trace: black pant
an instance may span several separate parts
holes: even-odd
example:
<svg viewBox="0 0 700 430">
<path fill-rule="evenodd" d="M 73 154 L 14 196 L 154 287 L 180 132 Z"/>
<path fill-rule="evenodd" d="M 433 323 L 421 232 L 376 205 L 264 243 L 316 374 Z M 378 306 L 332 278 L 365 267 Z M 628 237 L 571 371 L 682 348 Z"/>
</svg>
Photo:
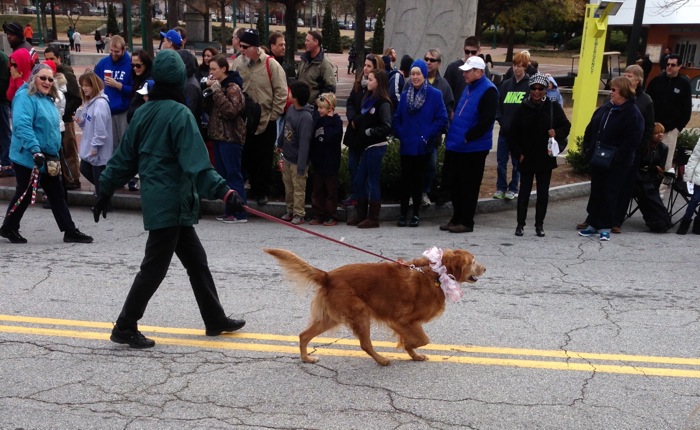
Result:
<svg viewBox="0 0 700 430">
<path fill-rule="evenodd" d="M 401 216 L 406 216 L 409 208 L 409 199 L 412 198 L 413 202 L 413 215 L 418 217 L 422 201 L 422 193 L 424 188 L 426 167 L 429 155 L 424 155 L 408 156 L 402 155 L 400 158 L 401 174 L 400 203 L 400 208 Z"/>
<path fill-rule="evenodd" d="M 591 168 L 591 190 L 587 206 L 588 216 L 587 221 L 594 229 L 611 229 L 614 225 L 614 215 L 623 189 L 626 183 L 626 179 L 631 166 L 623 166 L 613 163 L 612 167 L 608 170 L 596 168 Z"/>
<path fill-rule="evenodd" d="M 272 172 L 272 167 L 276 135 L 277 137 L 277 125 L 275 121 L 270 121 L 267 126 L 264 132 L 258 135 L 247 136 L 243 151 L 243 169 L 249 180 L 251 188 L 248 194 L 249 198 L 261 198 L 269 195 Z"/>
<path fill-rule="evenodd" d="M 547 212 L 549 194 L 548 194 L 552 173 L 551 169 L 534 172 L 520 172 L 520 190 L 518 195 L 517 208 L 517 223 L 525 226 L 526 222 L 529 201 L 534 179 L 536 178 L 537 195 L 535 221 L 535 226 L 542 226 Z"/>
<path fill-rule="evenodd" d="M 107 166 L 95 166 L 84 160 L 80 160 L 80 172 L 84 178 L 85 178 L 95 187 L 95 193 L 98 197 L 100 194 L 100 190 L 99 179 L 102 172 Z"/>
<path fill-rule="evenodd" d="M 453 215 L 450 222 L 457 225 L 463 225 L 467 227 L 473 228 L 474 224 L 474 217 L 478 202 L 480 187 L 482 181 L 486 158 L 489 151 L 463 153 L 451 151 L 446 151 L 445 156 L 445 170 L 449 176 L 449 185 L 450 195 L 453 206 Z"/>
<path fill-rule="evenodd" d="M 209 269 L 206 254 L 193 226 L 177 226 L 150 231 L 146 245 L 145 254 L 138 273 L 135 278 L 117 321 L 117 325 L 121 330 L 130 329 L 137 329 L 137 323 L 142 317 L 149 301 L 160 285 L 167 273 L 173 254 L 177 256 L 187 271 L 196 300 L 206 327 L 217 327 L 225 320 L 226 316 L 220 303 L 212 275 Z"/>
<path fill-rule="evenodd" d="M 52 212 L 56 222 L 61 232 L 74 230 L 76 228 L 69 211 L 65 197 L 65 192 L 61 180 L 61 176 L 51 176 L 47 174 L 41 174 L 39 182 L 50 203 Z M 16 182 L 16 190 L 14 195 L 9 204 L 8 212 L 12 209 L 21 196 L 24 196 L 21 202 L 12 213 L 6 216 L 2 226 L 8 229 L 14 229 L 19 230 L 21 220 L 25 212 L 31 201 L 31 189 L 32 169 L 17 164 L 13 164 Z"/>
</svg>

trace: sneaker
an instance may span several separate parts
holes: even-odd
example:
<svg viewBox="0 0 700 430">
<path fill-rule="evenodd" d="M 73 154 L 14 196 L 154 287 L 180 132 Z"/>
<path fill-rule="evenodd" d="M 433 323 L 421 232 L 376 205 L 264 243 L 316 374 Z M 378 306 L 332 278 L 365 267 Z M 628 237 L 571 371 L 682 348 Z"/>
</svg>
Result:
<svg viewBox="0 0 700 430">
<path fill-rule="evenodd" d="M 610 239 L 610 233 L 606 231 L 602 231 L 599 235 L 599 240 L 602 241 L 609 241 Z"/>
<path fill-rule="evenodd" d="M 496 199 L 502 199 L 505 197 L 505 193 L 504 192 L 499 190 L 500 191 L 496 191 L 493 195 L 493 198 Z"/>
<path fill-rule="evenodd" d="M 27 243 L 26 239 L 20 235 L 19 231 L 15 229 L 8 229 L 4 227 L 0 227 L 0 236 L 8 239 L 12 243 Z"/>
<path fill-rule="evenodd" d="M 228 215 L 230 216 L 225 216 L 222 220 L 223 223 L 230 224 L 243 223 L 247 223 L 247 218 L 237 218 L 232 215 Z"/>
<path fill-rule="evenodd" d="M 341 203 L 342 205 L 347 207 L 350 206 L 355 206 L 357 202 L 355 198 L 353 196 L 349 196 L 349 197 L 342 201 Z"/>
<path fill-rule="evenodd" d="M 222 326 L 215 328 L 207 328 L 205 332 L 207 336 L 217 336 L 225 332 L 231 332 L 236 331 L 240 329 L 245 326 L 246 322 L 243 320 L 238 320 L 230 318 L 226 318 L 226 320 Z"/>
<path fill-rule="evenodd" d="M 400 216 L 399 221 L 398 219 L 397 226 L 400 227 L 406 227 L 408 224 L 406 217 L 407 216 Z"/>
<path fill-rule="evenodd" d="M 281 217 L 280 218 L 281 220 L 289 222 L 293 220 L 294 216 L 293 214 L 288 212 Z"/>
<path fill-rule="evenodd" d="M 132 178 L 128 183 L 128 187 L 129 191 L 138 191 L 140 188 L 139 179 L 137 178 Z"/>
<path fill-rule="evenodd" d="M 516 193 L 512 192 L 513 191 L 509 191 L 507 192 L 506 192 L 504 197 L 508 200 L 512 200 L 516 197 Z"/>
<path fill-rule="evenodd" d="M 431 205 L 432 203 L 430 199 L 427 194 L 428 193 L 423 193 L 422 195 L 422 199 L 421 203 L 423 207 L 426 207 Z"/>
<path fill-rule="evenodd" d="M 337 220 L 334 219 L 334 218 L 330 218 L 323 222 L 324 227 L 325 226 L 334 226 L 337 224 Z"/>
<path fill-rule="evenodd" d="M 319 219 L 317 218 L 312 218 L 309 223 L 309 225 L 320 225 L 324 223 Z"/>
<path fill-rule="evenodd" d="M 81 232 L 77 229 L 73 229 L 75 230 L 65 232 L 63 241 L 70 243 L 93 243 L 93 238 Z"/>
<path fill-rule="evenodd" d="M 597 229 L 594 228 L 590 226 L 589 226 L 583 230 L 580 230 L 578 233 L 579 235 L 584 237 L 588 237 L 597 233 L 598 233 Z"/>
<path fill-rule="evenodd" d="M 126 330 L 120 330 L 115 324 L 110 337 L 110 341 L 121 344 L 127 344 L 131 347 L 140 349 L 153 347 L 156 343 L 152 339 L 146 338 L 140 331 L 128 329 Z"/>
<path fill-rule="evenodd" d="M 223 219 L 227 216 L 224 214 L 222 214 L 218 216 L 215 219 L 218 221 L 223 221 Z"/>
<path fill-rule="evenodd" d="M 257 201 L 258 205 L 262 206 L 267 204 L 269 201 L 267 196 L 263 196 L 257 199 Z"/>
<path fill-rule="evenodd" d="M 300 216 L 296 216 L 296 214 L 291 221 L 291 224 L 296 225 L 300 225 L 305 223 L 304 218 Z"/>
<path fill-rule="evenodd" d="M 251 188 L 250 182 L 249 181 L 245 181 L 244 185 L 244 189 L 246 190 L 250 190 Z"/>
<path fill-rule="evenodd" d="M 409 227 L 418 227 L 419 225 L 419 217 L 416 215 L 414 215 L 411 219 L 409 223 Z"/>
</svg>

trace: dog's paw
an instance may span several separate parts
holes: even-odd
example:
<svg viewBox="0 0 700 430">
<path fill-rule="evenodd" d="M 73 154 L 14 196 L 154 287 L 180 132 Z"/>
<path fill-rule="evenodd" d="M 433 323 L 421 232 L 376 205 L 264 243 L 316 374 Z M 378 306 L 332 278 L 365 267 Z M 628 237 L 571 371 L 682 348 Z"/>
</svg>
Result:
<svg viewBox="0 0 700 430">
<path fill-rule="evenodd" d="M 304 362 L 313 364 L 314 363 L 318 362 L 319 359 L 315 357 L 313 357 L 306 355 L 308 356 L 302 356 L 301 358 Z"/>
<path fill-rule="evenodd" d="M 412 360 L 417 361 L 427 361 L 428 359 L 429 358 L 425 355 L 419 354 L 415 354 L 412 356 Z"/>
</svg>

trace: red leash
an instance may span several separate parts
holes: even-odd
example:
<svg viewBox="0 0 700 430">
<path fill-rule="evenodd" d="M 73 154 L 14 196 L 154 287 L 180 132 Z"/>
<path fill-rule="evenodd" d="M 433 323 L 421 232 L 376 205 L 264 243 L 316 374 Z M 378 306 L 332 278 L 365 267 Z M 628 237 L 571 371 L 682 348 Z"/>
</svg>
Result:
<svg viewBox="0 0 700 430">
<path fill-rule="evenodd" d="M 349 244 L 302 227 L 292 224 L 260 211 L 253 209 L 246 205 L 242 207 L 249 213 L 296 229 L 304 232 L 336 243 L 371 255 L 388 261 L 409 267 L 409 265 L 372 252 Z"/>
</svg>

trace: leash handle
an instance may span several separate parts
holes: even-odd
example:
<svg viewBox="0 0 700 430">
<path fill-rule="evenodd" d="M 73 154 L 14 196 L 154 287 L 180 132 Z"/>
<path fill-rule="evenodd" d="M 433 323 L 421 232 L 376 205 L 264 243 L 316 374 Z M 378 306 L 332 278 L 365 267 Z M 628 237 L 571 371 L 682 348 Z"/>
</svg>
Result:
<svg viewBox="0 0 700 430">
<path fill-rule="evenodd" d="M 246 205 L 242 207 L 249 213 L 296 229 L 304 232 L 333 242 L 373 256 L 391 262 L 409 267 L 407 264 L 401 262 L 372 252 L 338 240 L 293 224 L 292 224 L 260 211 L 253 209 Z"/>
<path fill-rule="evenodd" d="M 39 169 L 35 166 L 32 171 L 32 175 L 29 182 L 27 189 L 26 189 L 7 213 L 5 217 L 9 217 L 18 207 L 21 203 L 27 194 L 30 189 L 32 190 L 31 199 L 30 205 L 34 205 L 36 201 L 38 185 L 39 177 Z"/>
</svg>

